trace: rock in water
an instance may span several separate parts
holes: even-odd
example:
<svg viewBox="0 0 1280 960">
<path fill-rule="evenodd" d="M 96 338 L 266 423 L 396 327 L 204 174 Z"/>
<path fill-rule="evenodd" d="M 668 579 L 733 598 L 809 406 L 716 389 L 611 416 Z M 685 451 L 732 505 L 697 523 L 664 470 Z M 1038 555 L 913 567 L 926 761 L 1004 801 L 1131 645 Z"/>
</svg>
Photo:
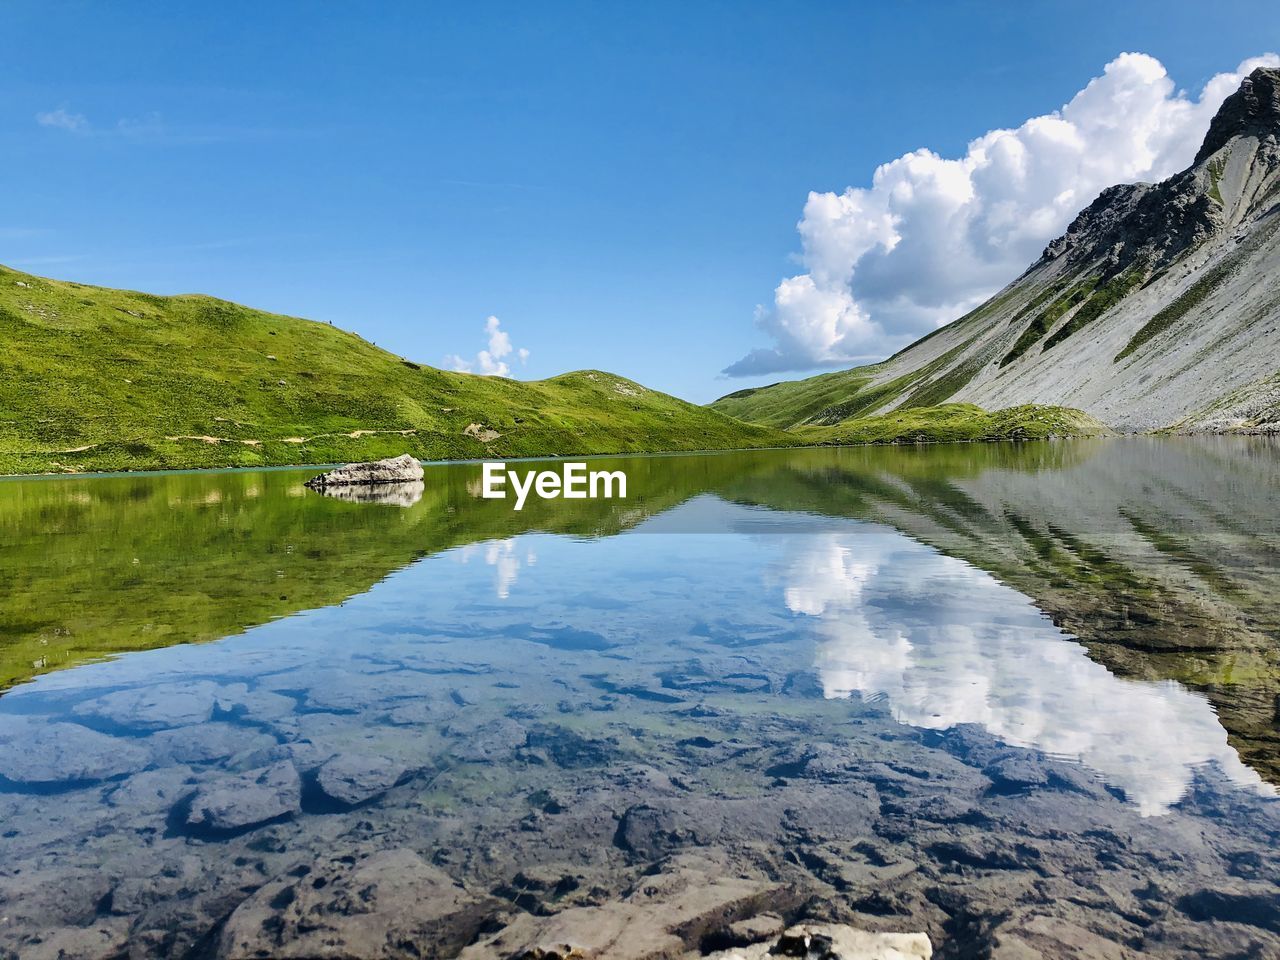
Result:
<svg viewBox="0 0 1280 960">
<path fill-rule="evenodd" d="M 424 474 L 421 464 L 410 453 L 399 457 L 370 462 L 348 464 L 317 476 L 306 482 L 306 486 L 316 489 L 338 486 L 400 483 L 411 483 L 423 480 Z"/>
<path fill-rule="evenodd" d="M 926 933 L 874 933 L 839 924 L 807 923 L 789 928 L 775 940 L 710 955 L 717 960 L 770 960 L 775 957 L 795 957 L 810 960 L 930 960 L 933 948 Z"/>
<path fill-rule="evenodd" d="M 33 785 L 105 780 L 142 770 L 150 760 L 150 754 L 138 741 L 106 735 L 74 723 L 32 723 L 25 718 L 16 718 L 0 728 L 0 777 L 16 783 Z"/>
<path fill-rule="evenodd" d="M 201 724 L 208 721 L 212 715 L 219 691 L 219 685 L 210 681 L 200 680 L 188 682 L 159 684 L 118 691 L 77 704 L 72 711 L 75 715 L 95 718 L 124 727 L 140 730 L 155 730 Z"/>
<path fill-rule="evenodd" d="M 236 776 L 227 777 L 202 787 L 193 798 L 187 820 L 190 826 L 222 831 L 238 830 L 264 823 L 300 811 L 301 780 L 291 763 L 283 761 L 271 766 Z"/>
<path fill-rule="evenodd" d="M 157 762 L 164 764 L 208 763 L 224 760 L 233 756 L 272 748 L 277 744 L 275 739 L 259 730 L 230 723 L 212 722 L 160 731 L 151 735 L 147 741 Z"/>
<path fill-rule="evenodd" d="M 663 861 L 660 872 L 647 874 L 622 899 L 574 905 L 547 915 L 530 912 L 513 913 L 502 919 L 505 925 L 489 924 L 484 937 L 472 941 L 458 956 L 460 960 L 509 960 L 516 957 L 537 960 L 652 960 L 659 957 L 699 956 L 705 935 L 767 910 L 789 911 L 800 901 L 793 889 L 761 875 L 754 878 L 731 875 L 739 870 L 727 856 L 676 855 Z M 891 960 L 917 960 L 908 954 Z M 765 928 L 764 936 L 777 927 Z"/>
<path fill-rule="evenodd" d="M 340 958 L 374 960 L 409 957 L 452 957 L 476 936 L 484 920 L 502 905 L 487 896 L 472 896 L 449 876 L 421 859 L 415 852 L 404 848 L 375 853 L 352 864 L 351 857 L 337 857 L 314 864 L 302 878 L 293 871 L 261 887 L 238 906 L 223 926 L 216 954 L 222 960 L 252 960 L 256 958 Z"/>
<path fill-rule="evenodd" d="M 357 805 L 382 794 L 395 785 L 406 771 L 405 765 L 384 757 L 350 754 L 340 754 L 328 760 L 320 769 L 317 778 L 318 784 L 326 795 L 342 804 Z"/>
</svg>

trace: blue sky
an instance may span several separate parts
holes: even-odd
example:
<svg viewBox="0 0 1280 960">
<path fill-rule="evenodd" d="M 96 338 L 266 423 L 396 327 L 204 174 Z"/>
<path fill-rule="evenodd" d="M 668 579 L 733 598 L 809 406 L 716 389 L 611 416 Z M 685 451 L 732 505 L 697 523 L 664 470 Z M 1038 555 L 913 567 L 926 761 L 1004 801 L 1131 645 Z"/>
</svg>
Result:
<svg viewBox="0 0 1280 960">
<path fill-rule="evenodd" d="M 18 1 L 3 6 L 6 55 L 0 59 L 0 132 L 8 185 L 0 226 L 0 262 L 45 275 L 157 292 L 206 292 L 267 309 L 335 322 L 411 359 L 441 365 L 448 354 L 472 357 L 485 343 L 489 315 L 530 358 L 507 357 L 516 376 L 535 378 L 585 366 L 608 369 L 695 401 L 795 373 L 723 378 L 719 371 L 770 340 L 752 319 L 758 303 L 771 311 L 780 279 L 806 270 L 796 229 L 809 192 L 867 186 L 877 165 L 920 147 L 959 158 L 972 138 L 1059 108 L 1124 50 L 1157 57 L 1177 85 L 1196 94 L 1211 76 L 1280 43 L 1280 5 L 1252 3 L 775 3 L 521 4 L 60 3 Z"/>
</svg>

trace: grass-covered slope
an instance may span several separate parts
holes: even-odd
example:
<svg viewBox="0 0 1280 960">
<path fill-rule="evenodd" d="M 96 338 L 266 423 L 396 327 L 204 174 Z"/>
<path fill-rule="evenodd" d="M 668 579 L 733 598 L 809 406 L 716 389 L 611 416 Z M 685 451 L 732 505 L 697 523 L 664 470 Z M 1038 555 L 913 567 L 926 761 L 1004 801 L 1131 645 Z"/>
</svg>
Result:
<svg viewBox="0 0 1280 960">
<path fill-rule="evenodd" d="M 1007 294 L 1001 294 L 945 327 L 935 330 L 883 362 L 731 393 L 709 404 L 711 408 L 742 420 L 789 430 L 809 426 L 831 426 L 897 407 L 929 408 L 943 403 L 975 376 L 989 358 L 964 356 L 973 348 L 984 326 L 1006 306 Z M 920 360 L 913 359 L 917 353 L 925 354 Z"/>
<path fill-rule="evenodd" d="M 600 371 L 578 371 L 535 383 L 441 371 L 405 360 L 332 325 L 262 312 L 206 296 L 158 296 L 46 279 L 0 267 L 0 473 L 322 463 L 410 453 L 430 459 L 688 450 L 783 445 L 795 440 L 770 427 L 748 424 Z"/>
<path fill-rule="evenodd" d="M 803 380 L 783 382 L 764 387 L 738 391 L 712 402 L 711 408 L 738 419 L 785 429 L 805 423 L 821 413 L 857 398 L 872 378 L 875 367 L 861 367 L 816 376 Z"/>
<path fill-rule="evenodd" d="M 973 404 L 953 403 L 935 406 L 906 408 L 883 414 L 850 418 L 832 427 L 800 427 L 794 433 L 809 442 L 836 444 L 874 444 L 908 442 L 937 443 L 1012 440 L 1040 440 L 1060 437 L 1105 436 L 1114 431 L 1082 411 L 1062 407 L 1027 405 L 989 412 Z"/>
</svg>

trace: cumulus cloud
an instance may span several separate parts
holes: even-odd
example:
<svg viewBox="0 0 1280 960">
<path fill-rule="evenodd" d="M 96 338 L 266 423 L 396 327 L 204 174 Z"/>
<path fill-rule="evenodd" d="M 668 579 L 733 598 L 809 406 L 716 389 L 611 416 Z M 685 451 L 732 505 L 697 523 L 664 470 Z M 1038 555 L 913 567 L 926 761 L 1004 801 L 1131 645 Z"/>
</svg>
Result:
<svg viewBox="0 0 1280 960">
<path fill-rule="evenodd" d="M 59 108 L 52 111 L 36 113 L 36 122 L 42 126 L 78 133 L 87 131 L 89 126 L 87 118 L 82 114 L 71 112 L 64 108 Z"/>
<path fill-rule="evenodd" d="M 484 324 L 487 337 L 487 349 L 480 350 L 472 361 L 455 354 L 447 355 L 444 360 L 446 366 L 457 372 L 472 372 L 484 375 L 510 377 L 510 366 L 504 359 L 514 352 L 522 366 L 527 363 L 530 353 L 525 347 L 514 349 L 509 334 L 501 328 L 501 321 L 495 316 L 489 316 Z"/>
<path fill-rule="evenodd" d="M 847 365 L 877 360 L 976 306 L 1021 272 L 1103 188 L 1122 182 L 1161 180 L 1190 164 L 1219 105 L 1255 67 L 1280 64 L 1276 53 L 1245 60 L 1233 71 L 1213 76 L 1196 97 L 1177 89 L 1160 61 L 1142 53 L 1119 55 L 1058 111 L 1029 119 L 1016 129 L 995 129 L 970 142 L 963 158 L 944 158 L 924 147 L 878 167 L 869 187 L 849 187 L 842 193 L 810 192 L 799 224 L 804 272 L 779 282 L 771 307 L 757 307 L 756 324 L 774 343 L 752 351 L 723 371 L 733 377 Z"/>
</svg>

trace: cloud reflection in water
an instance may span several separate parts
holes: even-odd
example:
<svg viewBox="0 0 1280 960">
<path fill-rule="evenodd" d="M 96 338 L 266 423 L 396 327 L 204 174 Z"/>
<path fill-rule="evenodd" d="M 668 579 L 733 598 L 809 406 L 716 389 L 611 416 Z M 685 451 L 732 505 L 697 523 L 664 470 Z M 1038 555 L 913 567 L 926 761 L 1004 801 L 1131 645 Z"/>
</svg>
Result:
<svg viewBox="0 0 1280 960">
<path fill-rule="evenodd" d="M 784 576 L 784 600 L 791 612 L 815 618 L 820 642 L 815 660 L 827 698 L 884 699 L 899 722 L 935 730 L 976 723 L 1008 743 L 1079 761 L 1119 789 L 1147 815 L 1161 815 L 1185 795 L 1197 767 L 1214 763 L 1231 782 L 1269 794 L 1275 792 L 1239 760 L 1207 699 L 1172 681 L 1142 682 L 1115 677 L 1022 596 L 981 570 L 890 533 L 871 531 L 827 533 L 795 541 Z"/>
</svg>

